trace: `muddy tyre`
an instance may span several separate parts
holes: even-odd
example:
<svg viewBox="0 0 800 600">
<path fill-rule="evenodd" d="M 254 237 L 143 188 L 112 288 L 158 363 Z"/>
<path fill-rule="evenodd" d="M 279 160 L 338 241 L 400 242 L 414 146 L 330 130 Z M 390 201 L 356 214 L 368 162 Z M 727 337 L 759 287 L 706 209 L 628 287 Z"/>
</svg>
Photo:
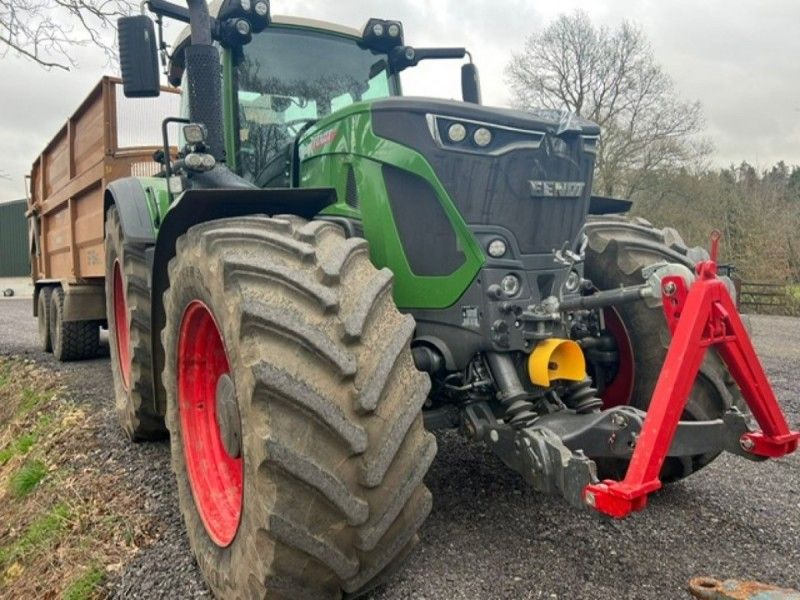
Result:
<svg viewBox="0 0 800 600">
<path fill-rule="evenodd" d="M 431 495 L 422 481 L 436 453 L 435 438 L 423 428 L 421 409 L 430 388 L 429 378 L 415 369 L 409 347 L 415 321 L 397 312 L 391 294 L 392 273 L 372 267 L 364 239 L 346 239 L 336 225 L 327 222 L 255 216 L 214 221 L 196 226 L 178 240 L 176 256 L 169 264 L 170 287 L 165 295 L 166 328 L 162 335 L 166 356 L 164 381 L 168 396 L 167 418 L 181 509 L 194 555 L 211 589 L 219 598 L 330 598 L 361 594 L 388 579 L 417 542 L 417 531 L 431 509 Z"/>
<path fill-rule="evenodd" d="M 39 346 L 42 351 L 47 352 L 52 352 L 52 346 L 50 334 L 50 308 L 52 291 L 52 287 L 47 286 L 41 288 L 38 295 L 37 304 L 37 319 Z"/>
<path fill-rule="evenodd" d="M 64 305 L 64 293 L 61 287 L 55 287 L 52 292 L 50 300 L 50 310 L 49 315 L 50 337 L 53 355 L 59 361 L 74 361 L 96 357 L 99 349 L 99 325 L 97 321 L 73 321 L 67 322 L 63 321 Z"/>
<path fill-rule="evenodd" d="M 116 206 L 108 210 L 106 222 L 105 257 L 105 291 L 111 365 L 113 375 L 116 411 L 119 423 L 130 440 L 135 441 L 162 439 L 167 435 L 163 417 L 155 411 L 151 361 L 150 300 L 148 284 L 148 271 L 144 246 L 131 244 L 125 242 Z"/>
<path fill-rule="evenodd" d="M 662 261 L 679 263 L 693 269 L 696 262 L 709 256 L 703 248 L 688 248 L 678 232 L 672 228 L 657 229 L 645 220 L 613 216 L 591 218 L 585 229 L 588 239 L 585 274 L 598 289 L 612 289 L 624 285 L 638 285 L 644 282 L 641 272 L 644 267 Z M 659 299 L 620 305 L 614 309 L 622 326 L 615 336 L 621 360 L 627 355 L 633 367 L 619 370 L 617 376 L 629 378 L 629 385 L 616 385 L 623 397 L 612 398 L 612 404 L 629 404 L 646 411 L 662 368 L 671 338 Z M 731 406 L 743 407 L 744 403 L 740 393 L 723 363 L 715 351 L 711 350 L 707 354 L 693 387 L 682 418 L 688 420 L 718 419 Z M 717 454 L 668 458 L 660 475 L 667 482 L 682 479 L 711 462 Z M 618 478 L 624 476 L 627 461 L 599 461 L 602 477 Z M 607 321 L 616 316 L 607 314 Z"/>
</svg>

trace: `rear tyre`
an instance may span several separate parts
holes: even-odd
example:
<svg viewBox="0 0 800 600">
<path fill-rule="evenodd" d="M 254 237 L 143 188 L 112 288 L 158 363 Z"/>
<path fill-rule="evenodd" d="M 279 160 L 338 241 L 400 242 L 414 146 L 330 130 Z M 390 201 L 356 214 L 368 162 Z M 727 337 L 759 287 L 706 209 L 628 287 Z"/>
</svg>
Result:
<svg viewBox="0 0 800 600">
<path fill-rule="evenodd" d="M 346 239 L 336 224 L 255 216 L 214 221 L 194 227 L 178 240 L 176 256 L 169 265 L 170 287 L 165 295 L 166 327 L 162 335 L 166 356 L 164 381 L 168 396 L 167 417 L 181 509 L 195 557 L 214 594 L 221 598 L 337 598 L 344 594 L 363 594 L 389 577 L 416 544 L 418 530 L 431 508 L 431 497 L 422 480 L 436 453 L 435 438 L 423 428 L 421 409 L 430 387 L 429 378 L 415 369 L 409 347 L 415 321 L 396 310 L 391 293 L 392 273 L 372 267 L 364 239 Z"/>
<path fill-rule="evenodd" d="M 95 321 L 76 321 L 64 322 L 63 317 L 64 293 L 62 288 L 56 287 L 51 293 L 49 319 L 51 344 L 54 357 L 60 361 L 72 361 L 92 358 L 97 355 L 99 346 L 99 324 Z"/>
<path fill-rule="evenodd" d="M 664 261 L 683 264 L 693 270 L 695 262 L 709 257 L 703 248 L 688 248 L 678 232 L 672 228 L 658 229 L 645 220 L 611 216 L 591 218 L 585 228 L 588 240 L 584 275 L 599 289 L 612 289 L 624 285 L 641 285 L 644 281 L 641 274 L 643 267 Z M 631 378 L 631 382 L 611 381 L 622 397 L 604 398 L 608 405 L 628 404 L 646 411 L 665 359 L 671 336 L 668 330 L 660 299 L 619 305 L 607 321 L 617 321 L 622 324 L 610 329 L 616 338 L 620 356 L 632 358 L 632 365 L 620 365 L 616 376 Z M 707 355 L 695 382 L 682 418 L 688 420 L 718 419 L 731 406 L 742 408 L 744 404 L 741 394 L 717 353 L 712 349 Z M 669 482 L 684 478 L 711 462 L 718 454 L 668 458 L 661 474 L 662 481 Z M 598 461 L 602 477 L 618 478 L 624 475 L 628 461 Z"/>
<path fill-rule="evenodd" d="M 163 417 L 155 411 L 151 360 L 150 307 L 150 296 L 148 284 L 148 268 L 143 247 L 125 243 L 116 206 L 112 206 L 107 213 L 105 249 L 106 268 L 105 291 L 111 365 L 113 374 L 116 410 L 119 423 L 130 440 L 135 441 L 162 439 L 167 435 Z"/>
<path fill-rule="evenodd" d="M 44 287 L 39 290 L 37 305 L 37 319 L 39 343 L 42 351 L 47 352 L 52 352 L 52 347 L 50 333 L 50 308 L 52 291 L 52 287 Z"/>
</svg>

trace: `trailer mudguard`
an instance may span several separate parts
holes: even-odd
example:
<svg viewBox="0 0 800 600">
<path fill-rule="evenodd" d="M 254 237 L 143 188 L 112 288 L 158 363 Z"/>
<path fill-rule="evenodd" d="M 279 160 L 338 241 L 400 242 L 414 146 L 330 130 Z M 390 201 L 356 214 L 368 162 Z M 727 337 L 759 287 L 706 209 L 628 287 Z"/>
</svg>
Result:
<svg viewBox="0 0 800 600">
<path fill-rule="evenodd" d="M 106 213 L 111 205 L 116 205 L 121 225 L 126 243 L 153 245 L 156 241 L 156 231 L 145 191 L 139 179 L 134 177 L 128 177 L 113 181 L 106 188 L 104 209 Z"/>
<path fill-rule="evenodd" d="M 161 332 L 165 325 L 165 316 L 163 308 L 163 295 L 169 285 L 168 274 L 168 263 L 174 257 L 176 240 L 192 226 L 217 219 L 258 214 L 274 215 L 290 213 L 310 220 L 323 209 L 336 201 L 336 191 L 332 188 L 275 188 L 271 189 L 249 188 L 218 188 L 214 189 L 194 189 L 184 192 L 167 212 L 158 231 L 153 262 L 151 295 L 152 335 L 152 351 L 154 375 L 160 374 L 164 367 L 164 353 L 161 341 Z M 156 409 L 163 415 L 166 409 L 166 395 L 159 376 L 154 376 Z"/>
</svg>

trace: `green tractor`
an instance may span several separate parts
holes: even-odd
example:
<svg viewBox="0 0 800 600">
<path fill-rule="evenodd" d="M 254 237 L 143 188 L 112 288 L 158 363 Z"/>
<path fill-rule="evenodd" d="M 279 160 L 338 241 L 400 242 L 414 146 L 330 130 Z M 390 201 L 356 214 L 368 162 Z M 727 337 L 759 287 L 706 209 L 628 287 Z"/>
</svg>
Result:
<svg viewBox="0 0 800 600">
<path fill-rule="evenodd" d="M 432 429 L 456 429 L 471 441 L 485 443 L 538 491 L 561 494 L 574 506 L 592 504 L 585 487 L 626 473 L 670 340 L 658 285 L 668 276 L 691 279 L 694 265 L 708 254 L 686 246 L 677 232 L 623 216 L 630 203 L 590 195 L 600 129 L 570 113 L 519 111 L 481 106 L 477 71 L 464 48 L 416 48 L 406 45 L 401 22 L 371 18 L 362 32 L 313 20 L 272 16 L 267 0 L 225 0 L 210 12 L 204 0 L 187 0 L 188 9 L 160 0 L 147 1 L 157 20 L 141 15 L 119 20 L 120 55 L 126 96 L 159 95 L 158 46 L 163 17 L 191 25 L 168 54 L 168 78 L 182 89 L 184 114 L 164 122 L 160 176 L 117 179 L 106 190 L 107 299 L 112 364 L 120 423 L 133 441 L 169 436 L 182 511 L 199 568 L 217 597 L 315 598 L 360 595 L 388 579 L 410 553 L 433 502 L 423 480 L 438 450 Z M 706 354 L 659 474 L 666 482 L 683 478 L 706 465 L 726 448 L 743 399 L 716 352 Z M 402 96 L 400 74 L 421 60 L 463 60 L 463 102 Z M 180 139 L 169 141 L 169 124 L 180 123 Z"/>
</svg>

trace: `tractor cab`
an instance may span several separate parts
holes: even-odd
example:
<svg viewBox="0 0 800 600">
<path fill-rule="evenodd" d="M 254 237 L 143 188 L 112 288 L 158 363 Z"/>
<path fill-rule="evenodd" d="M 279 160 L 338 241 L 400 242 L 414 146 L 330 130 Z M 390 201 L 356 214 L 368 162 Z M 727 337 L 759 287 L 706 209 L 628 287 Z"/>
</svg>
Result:
<svg viewBox="0 0 800 600">
<path fill-rule="evenodd" d="M 462 59 L 469 55 L 465 48 L 419 49 L 405 46 L 402 23 L 371 18 L 362 31 L 332 23 L 311 19 L 271 15 L 267 26 L 262 28 L 249 25 L 248 35 L 219 34 L 215 43 L 222 65 L 222 99 L 224 107 L 226 164 L 237 174 L 259 187 L 292 187 L 299 177 L 291 172 L 296 141 L 318 121 L 354 104 L 402 95 L 399 73 L 425 59 Z M 188 85 L 184 54 L 192 41 L 188 26 L 178 39 L 170 59 L 168 74 L 169 82 L 186 90 Z M 462 70 L 465 100 L 480 102 L 476 67 L 469 61 Z M 230 2 L 212 5 L 209 12 L 218 22 L 230 11 Z M 245 30 L 246 19 L 235 19 L 226 30 Z M 184 116 L 189 116 L 188 100 L 184 105 Z M 220 33 L 227 28 L 217 25 Z"/>
<path fill-rule="evenodd" d="M 352 104 L 401 94 L 398 74 L 390 72 L 387 54 L 364 47 L 360 40 L 342 28 L 325 30 L 315 28 L 316 23 L 304 24 L 284 19 L 274 23 L 232 57 L 231 93 L 236 105 L 232 113 L 234 167 L 240 175 L 260 187 L 289 187 L 292 183 L 286 172 L 286 165 L 291 163 L 293 145 L 298 136 L 319 120 Z"/>
</svg>

